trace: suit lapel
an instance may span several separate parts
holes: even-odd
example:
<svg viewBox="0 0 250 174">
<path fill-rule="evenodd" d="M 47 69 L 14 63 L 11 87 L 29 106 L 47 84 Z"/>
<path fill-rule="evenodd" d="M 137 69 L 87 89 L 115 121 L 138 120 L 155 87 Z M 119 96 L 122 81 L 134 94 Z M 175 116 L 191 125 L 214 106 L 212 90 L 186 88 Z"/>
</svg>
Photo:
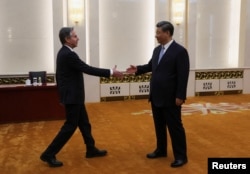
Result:
<svg viewBox="0 0 250 174">
<path fill-rule="evenodd" d="M 175 41 L 173 41 L 173 42 L 168 48 L 163 55 L 162 59 L 161 60 L 158 65 L 159 65 L 163 62 L 167 60 L 166 59 L 170 56 L 167 55 L 170 55 L 173 50 L 175 46 Z"/>
</svg>

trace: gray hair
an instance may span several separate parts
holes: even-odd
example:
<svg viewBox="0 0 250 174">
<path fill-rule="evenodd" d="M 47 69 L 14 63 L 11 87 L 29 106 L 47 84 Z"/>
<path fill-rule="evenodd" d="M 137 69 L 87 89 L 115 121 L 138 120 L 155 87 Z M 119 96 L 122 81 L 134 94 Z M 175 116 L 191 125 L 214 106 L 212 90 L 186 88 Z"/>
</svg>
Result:
<svg viewBox="0 0 250 174">
<path fill-rule="evenodd" d="M 64 27 L 60 29 L 59 34 L 59 36 L 60 42 L 63 44 L 61 45 L 65 44 L 66 40 L 66 38 L 71 36 L 71 32 L 75 29 L 72 27 Z"/>
</svg>

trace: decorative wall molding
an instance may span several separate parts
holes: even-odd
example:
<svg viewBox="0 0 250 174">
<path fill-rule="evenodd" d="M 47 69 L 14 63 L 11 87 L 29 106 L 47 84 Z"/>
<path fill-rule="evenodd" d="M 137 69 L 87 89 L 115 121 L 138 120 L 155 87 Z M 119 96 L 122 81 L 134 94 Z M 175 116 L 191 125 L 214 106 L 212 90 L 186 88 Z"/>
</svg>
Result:
<svg viewBox="0 0 250 174">
<path fill-rule="evenodd" d="M 151 77 L 151 73 L 146 73 L 148 74 L 138 75 L 139 76 L 129 74 L 125 74 L 123 78 L 124 79 L 121 79 L 113 77 L 107 78 L 100 78 L 100 92 L 101 96 L 100 97 L 100 101 L 104 102 L 107 101 L 128 100 L 143 99 L 148 98 L 149 90 L 149 82 Z"/>
<path fill-rule="evenodd" d="M 216 70 L 199 71 L 195 72 L 195 84 L 196 82 L 195 96 L 205 96 L 216 95 L 237 94 L 242 94 L 243 92 L 243 86 L 244 70 L 238 69 L 240 70 L 224 70 L 226 71 L 221 70 L 215 71 Z"/>
<path fill-rule="evenodd" d="M 206 96 L 236 94 L 243 94 L 243 87 L 244 69 L 238 69 L 236 70 L 205 70 L 199 71 L 198 69 L 195 73 L 195 85 L 193 90 L 195 91 L 195 96 Z M 149 90 L 149 84 L 151 76 L 151 72 L 147 74 L 143 74 L 138 76 L 126 74 L 123 79 L 119 79 L 114 77 L 108 78 L 100 78 L 100 88 L 101 92 L 100 101 L 104 102 L 104 101 L 127 100 L 144 99 L 148 98 Z M 113 93 L 114 89 L 117 89 L 115 94 Z M 123 83 L 126 83 L 130 85 L 124 85 Z M 147 90 L 147 92 L 143 91 Z"/>
<path fill-rule="evenodd" d="M 195 72 L 195 79 L 198 80 L 215 79 L 232 79 L 243 78 L 244 70 L 233 70 L 231 71 L 207 71 Z"/>
<path fill-rule="evenodd" d="M 24 75 L 0 75 L 0 85 L 4 85 L 19 84 L 25 84 L 26 79 L 28 79 L 28 75 L 26 74 Z M 53 74 L 47 74 L 47 83 L 55 83 L 55 75 Z"/>
<path fill-rule="evenodd" d="M 147 74 L 137 75 L 139 76 L 128 74 L 124 74 L 124 75 L 123 79 L 121 79 L 114 77 L 107 78 L 103 77 L 100 78 L 100 84 L 115 83 L 123 83 L 138 82 L 149 82 L 151 77 L 151 73 L 145 73 Z"/>
<path fill-rule="evenodd" d="M 195 73 L 195 85 L 193 88 L 195 96 L 209 96 L 216 95 L 239 94 L 243 94 L 243 88 L 244 70 L 241 69 L 237 70 L 205 70 L 199 71 L 198 69 Z M 106 78 L 100 77 L 100 101 L 104 102 L 106 101 L 129 100 L 144 99 L 148 99 L 149 89 L 149 84 L 151 76 L 151 73 L 146 73 L 148 74 L 138 75 L 139 76 L 129 74 L 125 74 L 123 79 L 116 78 L 114 77 Z M 28 78 L 28 74 L 24 74 L 22 75 L 0 75 L 0 85 L 25 84 L 25 80 Z M 219 85 L 219 88 L 215 90 L 206 90 L 202 91 L 197 90 L 197 85 L 203 88 L 204 84 L 206 87 Z M 47 74 L 47 83 L 55 83 L 55 74 Z M 211 82 L 213 83 L 215 82 L 219 84 L 210 84 Z M 226 89 L 229 85 L 231 88 Z"/>
</svg>

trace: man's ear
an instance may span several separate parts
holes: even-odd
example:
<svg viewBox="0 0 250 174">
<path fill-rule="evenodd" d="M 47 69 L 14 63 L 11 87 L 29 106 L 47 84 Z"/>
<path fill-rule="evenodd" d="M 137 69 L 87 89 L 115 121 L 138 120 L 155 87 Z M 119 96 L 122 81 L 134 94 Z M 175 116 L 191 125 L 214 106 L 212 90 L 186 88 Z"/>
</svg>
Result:
<svg viewBox="0 0 250 174">
<path fill-rule="evenodd" d="M 68 43 L 70 39 L 70 37 L 66 37 L 65 39 L 66 43 Z"/>
</svg>

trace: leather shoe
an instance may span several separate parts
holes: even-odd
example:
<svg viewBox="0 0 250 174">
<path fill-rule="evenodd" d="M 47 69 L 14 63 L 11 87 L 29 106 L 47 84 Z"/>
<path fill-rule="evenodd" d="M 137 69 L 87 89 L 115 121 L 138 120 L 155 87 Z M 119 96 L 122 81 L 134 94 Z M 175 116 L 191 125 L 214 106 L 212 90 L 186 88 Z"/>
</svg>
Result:
<svg viewBox="0 0 250 174">
<path fill-rule="evenodd" d="M 179 160 L 175 160 L 172 164 L 171 162 L 171 167 L 175 168 L 176 167 L 180 167 L 187 163 L 187 159 L 181 160 L 180 158 Z"/>
<path fill-rule="evenodd" d="M 100 150 L 96 148 L 95 148 L 91 150 L 87 150 L 86 154 L 86 158 L 101 157 L 106 155 L 107 153 L 107 151 L 105 150 Z"/>
<path fill-rule="evenodd" d="M 167 156 L 166 152 L 163 152 L 159 150 L 155 150 L 154 152 L 147 154 L 147 158 L 153 158 L 166 157 Z"/>
<path fill-rule="evenodd" d="M 63 166 L 63 164 L 60 160 L 59 162 L 55 157 L 51 157 L 47 156 L 44 154 L 43 153 L 40 157 L 41 160 L 48 163 L 50 167 L 58 167 Z"/>
</svg>

